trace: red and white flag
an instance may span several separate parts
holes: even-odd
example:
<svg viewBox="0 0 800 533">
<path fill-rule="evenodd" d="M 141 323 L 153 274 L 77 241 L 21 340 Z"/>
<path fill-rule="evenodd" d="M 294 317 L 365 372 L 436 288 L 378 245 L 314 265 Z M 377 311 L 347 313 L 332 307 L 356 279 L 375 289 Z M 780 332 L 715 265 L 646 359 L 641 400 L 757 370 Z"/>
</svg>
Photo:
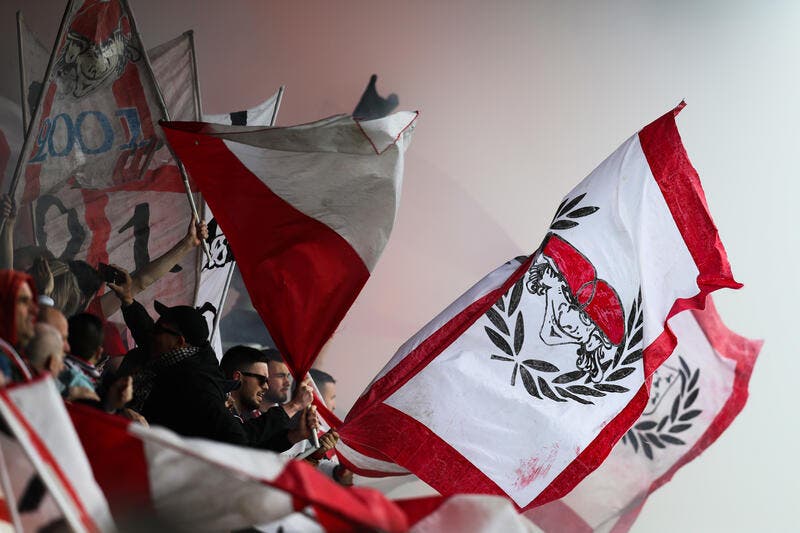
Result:
<svg viewBox="0 0 800 533">
<path fill-rule="evenodd" d="M 64 260 L 81 259 L 96 267 L 99 262 L 116 263 L 134 272 L 173 247 L 184 235 L 192 214 L 178 167 L 161 138 L 157 120 L 163 116 L 155 81 L 125 1 L 99 2 L 88 0 L 68 10 L 66 36 L 55 52 L 56 67 L 51 74 L 42 115 L 45 128 L 37 142 L 43 147 L 39 159 L 28 163 L 16 192 L 21 210 L 34 212 L 36 242 Z M 151 50 L 152 66 L 169 114 L 188 121 L 198 117 L 199 109 L 193 43 L 190 31 Z M 137 298 L 148 306 L 155 298 L 169 305 L 184 304 L 193 300 L 198 276 L 198 252 L 190 254 L 157 285 Z M 19 24 L 24 70 L 27 80 L 27 100 L 35 100 L 48 64 L 41 61 L 41 43 L 21 19 Z M 73 179 L 95 169 L 102 174 L 109 158 L 119 158 L 116 164 L 123 172 L 104 184 Z M 87 80 L 85 70 L 94 56 L 102 54 L 110 55 L 109 70 L 100 72 L 95 80 Z M 25 225 L 18 223 L 15 244 L 20 247 L 34 242 L 21 233 Z"/>
<path fill-rule="evenodd" d="M 63 402 L 51 377 L 46 377 L 0 390 L 0 414 L 10 430 L 12 435 L 24 452 L 70 526 L 75 531 L 99 532 L 116 530 L 105 498 L 93 475 L 89 462 L 69 418 Z"/>
<path fill-rule="evenodd" d="M 748 396 L 748 382 L 762 343 L 739 336 L 724 326 L 709 297 L 706 310 L 681 313 L 672 319 L 669 323 L 679 342 L 672 355 L 653 375 L 647 407 L 639 419 L 614 448 L 605 462 L 562 499 L 525 512 L 526 516 L 547 532 L 574 532 L 605 531 L 623 533 L 629 530 L 650 494 L 671 479 L 677 470 L 698 456 L 719 437 L 744 407 Z"/>
<path fill-rule="evenodd" d="M 167 139 L 195 181 L 226 235 L 253 303 L 296 378 L 304 375 L 361 290 L 388 240 L 397 211 L 403 168 L 403 159 L 417 113 L 402 112 L 377 120 L 358 122 L 347 116 L 337 116 L 305 125 L 282 128 L 242 127 L 192 123 L 164 123 Z"/>
<path fill-rule="evenodd" d="M 6 192 L 9 183 L 14 171 L 14 167 L 20 151 L 23 139 L 22 119 L 20 107 L 10 100 L 4 97 L 0 96 L 0 192 Z"/>
<path fill-rule="evenodd" d="M 203 121 L 210 123 L 217 124 L 237 126 L 273 126 L 275 123 L 285 87 L 281 86 L 278 91 L 266 100 L 252 108 L 221 114 L 203 114 Z"/>
<path fill-rule="evenodd" d="M 488 275 L 402 346 L 353 407 L 339 431 L 345 446 L 338 446 L 340 460 L 362 475 L 394 475 L 412 472 L 445 496 L 460 493 L 506 494 L 523 510 L 562 497 L 606 458 L 613 446 L 640 416 L 648 401 L 647 381 L 676 345 L 666 321 L 681 310 L 702 307 L 709 292 L 722 287 L 738 287 L 731 274 L 727 258 L 708 211 L 698 177 L 681 143 L 675 120 L 681 104 L 630 138 L 574 189 L 562 202 L 540 249 L 523 262 L 510 262 Z"/>
<path fill-rule="evenodd" d="M 70 414 L 92 464 L 97 481 L 103 489 L 121 525 L 146 517 L 152 525 L 186 531 L 227 531 L 270 522 L 310 507 L 315 518 L 329 531 L 368 529 L 403 532 L 407 527 L 404 514 L 392 503 L 376 491 L 365 489 L 350 489 L 340 486 L 304 462 L 288 460 L 274 453 L 199 439 L 183 438 L 164 428 L 147 428 L 120 418 L 99 413 L 84 406 L 72 405 Z"/>
</svg>

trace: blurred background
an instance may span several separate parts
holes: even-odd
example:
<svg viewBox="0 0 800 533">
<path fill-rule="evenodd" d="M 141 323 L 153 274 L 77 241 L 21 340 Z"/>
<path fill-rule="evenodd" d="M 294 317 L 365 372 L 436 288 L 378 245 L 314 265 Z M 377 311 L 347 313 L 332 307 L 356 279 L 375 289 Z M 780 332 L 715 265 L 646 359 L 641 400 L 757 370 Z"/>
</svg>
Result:
<svg viewBox="0 0 800 533">
<path fill-rule="evenodd" d="M 767 340 L 751 380 L 751 399 L 740 416 L 714 446 L 650 498 L 632 531 L 789 531 L 797 527 L 791 510 L 800 485 L 794 452 L 800 432 L 798 417 L 792 409 L 800 365 L 792 322 L 800 295 L 796 285 L 800 238 L 797 231 L 798 165 L 796 160 L 800 111 L 800 3 L 789 1 L 613 1 L 578 2 L 510 1 L 289 1 L 130 0 L 146 48 L 194 29 L 205 113 L 220 113 L 253 107 L 283 85 L 287 86 L 277 123 L 285 126 L 352 111 L 372 73 L 377 73 L 380 94 L 398 93 L 401 109 L 422 112 L 407 157 L 402 201 L 392 238 L 366 287 L 324 351 L 320 365 L 338 380 L 337 414 L 343 417 L 361 391 L 403 342 L 485 273 L 512 257 L 535 250 L 562 196 L 628 137 L 684 99 L 689 105 L 677 119 L 687 150 L 700 175 L 735 274 L 745 289 L 714 294 L 722 318 L 738 334 Z M 19 102 L 15 12 L 21 8 L 30 27 L 51 46 L 66 3 L 54 0 L 2 0 L 0 23 L 0 94 Z"/>
</svg>

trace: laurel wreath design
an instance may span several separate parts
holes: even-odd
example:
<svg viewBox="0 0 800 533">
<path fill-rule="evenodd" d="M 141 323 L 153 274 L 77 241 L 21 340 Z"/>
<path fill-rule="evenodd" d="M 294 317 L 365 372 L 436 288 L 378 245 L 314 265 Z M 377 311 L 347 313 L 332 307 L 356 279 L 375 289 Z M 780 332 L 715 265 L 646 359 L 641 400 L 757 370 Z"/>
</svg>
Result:
<svg viewBox="0 0 800 533">
<path fill-rule="evenodd" d="M 559 230 L 570 229 L 580 224 L 574 219 L 584 217 L 592 214 L 600 208 L 596 206 L 587 206 L 576 208 L 586 195 L 586 192 L 572 199 L 565 198 L 559 206 L 551 223 L 550 230 Z"/>
<path fill-rule="evenodd" d="M 538 399 L 547 399 L 558 402 L 574 401 L 586 405 L 594 404 L 592 398 L 604 397 L 608 394 L 629 392 L 628 388 L 616 383 L 634 372 L 636 368 L 634 364 L 642 358 L 643 316 L 641 305 L 641 290 L 632 304 L 628 318 L 625 341 L 621 343 L 613 359 L 601 363 L 605 378 L 601 383 L 593 383 L 585 371 L 578 369 L 563 373 L 559 367 L 547 361 L 525 357 L 522 353 L 525 336 L 524 318 L 521 310 L 517 311 L 524 290 L 523 277 L 514 284 L 485 314 L 495 329 L 485 325 L 484 330 L 491 341 L 503 354 L 492 353 L 489 359 L 513 363 L 510 385 L 516 386 L 518 375 L 527 393 Z M 513 324 L 513 331 L 508 324 Z M 584 377 L 583 383 L 578 382 Z"/>
<path fill-rule="evenodd" d="M 700 373 L 700 368 L 695 369 L 693 373 L 683 358 L 679 356 L 680 364 L 679 375 L 681 382 L 681 392 L 674 400 L 669 414 L 663 416 L 659 421 L 650 419 L 638 421 L 622 438 L 623 444 L 630 444 L 636 454 L 641 449 L 648 459 L 653 460 L 654 455 L 653 447 L 664 450 L 668 445 L 685 446 L 686 442 L 674 435 L 684 432 L 692 427 L 691 421 L 702 413 L 702 409 L 691 409 L 697 399 L 699 392 L 698 382 Z"/>
</svg>

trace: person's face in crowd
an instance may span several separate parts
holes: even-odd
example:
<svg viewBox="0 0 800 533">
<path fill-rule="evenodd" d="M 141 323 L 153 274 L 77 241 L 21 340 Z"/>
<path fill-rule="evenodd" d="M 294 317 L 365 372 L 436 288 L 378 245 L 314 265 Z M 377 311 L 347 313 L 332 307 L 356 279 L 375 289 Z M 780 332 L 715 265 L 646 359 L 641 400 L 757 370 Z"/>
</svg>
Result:
<svg viewBox="0 0 800 533">
<path fill-rule="evenodd" d="M 61 374 L 65 367 L 64 362 L 64 352 L 59 350 L 59 353 L 53 354 L 48 361 L 47 369 L 55 379 Z"/>
<path fill-rule="evenodd" d="M 335 383 L 329 383 L 322 384 L 319 388 L 320 393 L 325 404 L 331 412 L 335 412 L 336 394 Z"/>
<path fill-rule="evenodd" d="M 68 342 L 68 321 L 62 312 L 55 308 L 51 307 L 45 310 L 43 314 L 43 318 L 42 322 L 46 323 L 57 329 L 62 339 L 62 347 L 65 353 L 70 353 L 70 346 Z"/>
<path fill-rule="evenodd" d="M 268 384 L 269 388 L 264 398 L 271 403 L 276 403 L 280 404 L 288 402 L 291 388 L 292 378 L 287 366 L 283 363 L 270 361 L 268 364 L 269 374 Z"/>
<path fill-rule="evenodd" d="M 232 393 L 239 403 L 242 409 L 250 411 L 258 408 L 267 390 L 268 384 L 268 363 L 259 362 L 253 364 L 245 370 L 241 371 L 237 371 L 238 375 L 234 375 L 235 378 L 240 380 L 242 384 L 240 388 Z"/>
<path fill-rule="evenodd" d="M 34 336 L 35 332 L 34 328 L 35 318 L 37 311 L 37 306 L 34 300 L 33 293 L 27 282 L 23 282 L 18 290 L 15 302 L 15 318 L 17 338 L 20 346 L 26 346 Z"/>
<path fill-rule="evenodd" d="M 152 355 L 157 357 L 175 349 L 186 346 L 185 339 L 178 331 L 176 326 L 167 321 L 159 320 L 155 325 L 152 343 Z"/>
</svg>

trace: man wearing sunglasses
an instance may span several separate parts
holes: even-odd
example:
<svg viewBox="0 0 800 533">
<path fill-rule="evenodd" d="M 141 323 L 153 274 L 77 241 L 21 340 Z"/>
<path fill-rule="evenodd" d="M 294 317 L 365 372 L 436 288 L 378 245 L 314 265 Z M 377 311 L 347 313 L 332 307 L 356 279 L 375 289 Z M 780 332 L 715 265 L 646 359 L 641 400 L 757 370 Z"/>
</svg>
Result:
<svg viewBox="0 0 800 533">
<path fill-rule="evenodd" d="M 268 359 L 261 351 L 247 346 L 240 345 L 230 348 L 224 355 L 220 363 L 220 367 L 226 379 L 239 381 L 241 385 L 235 390 L 230 393 L 234 414 L 244 421 L 260 415 L 258 408 L 268 388 Z"/>
<path fill-rule="evenodd" d="M 225 405 L 226 396 L 239 382 L 230 382 L 225 379 L 218 365 L 216 356 L 208 340 L 209 333 L 206 320 L 198 310 L 189 306 L 168 307 L 157 301 L 153 304 L 160 318 L 154 322 L 143 306 L 132 298 L 130 274 L 115 266 L 124 277 L 120 284 L 108 284 L 121 301 L 124 320 L 137 344 L 137 349 L 128 354 L 120 367 L 120 374 L 128 373 L 134 375 L 134 397 L 132 408 L 140 407 L 142 415 L 153 425 L 165 426 L 185 436 L 206 438 L 219 441 L 280 451 L 287 449 L 294 443 L 307 438 L 316 425 L 316 417 L 308 416 L 306 423 L 294 429 L 289 429 L 289 418 L 282 409 L 273 410 L 264 416 L 240 422 L 233 418 Z"/>
</svg>

